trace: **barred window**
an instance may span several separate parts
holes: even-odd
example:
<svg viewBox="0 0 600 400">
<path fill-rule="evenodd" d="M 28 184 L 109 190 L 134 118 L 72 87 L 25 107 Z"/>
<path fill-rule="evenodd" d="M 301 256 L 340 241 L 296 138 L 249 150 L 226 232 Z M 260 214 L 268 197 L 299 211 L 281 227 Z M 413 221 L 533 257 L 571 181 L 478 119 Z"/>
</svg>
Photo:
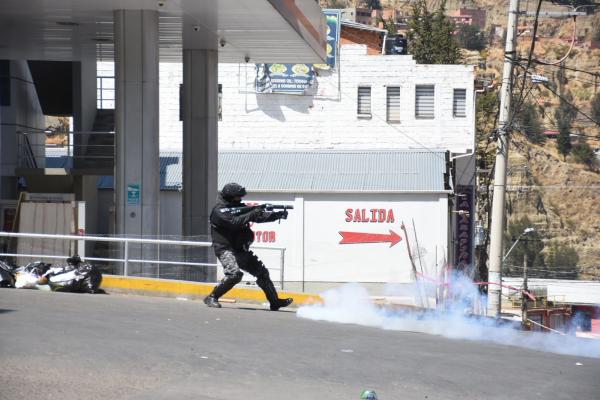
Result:
<svg viewBox="0 0 600 400">
<path fill-rule="evenodd" d="M 386 113 L 388 122 L 400 122 L 400 87 L 392 87 L 388 86 L 386 96 Z"/>
<path fill-rule="evenodd" d="M 357 112 L 358 116 L 371 116 L 371 86 L 358 86 Z"/>
<path fill-rule="evenodd" d="M 454 89 L 453 100 L 453 116 L 458 118 L 462 118 L 466 117 L 466 89 Z"/>
<path fill-rule="evenodd" d="M 433 119 L 435 114 L 434 113 L 434 85 L 417 85 L 415 95 L 415 117 L 421 119 Z"/>
</svg>

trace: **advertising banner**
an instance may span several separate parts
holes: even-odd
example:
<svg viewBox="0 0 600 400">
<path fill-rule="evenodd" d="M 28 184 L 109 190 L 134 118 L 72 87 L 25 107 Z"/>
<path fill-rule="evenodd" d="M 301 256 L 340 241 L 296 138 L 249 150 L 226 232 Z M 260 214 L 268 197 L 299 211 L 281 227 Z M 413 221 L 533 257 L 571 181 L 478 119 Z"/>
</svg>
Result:
<svg viewBox="0 0 600 400">
<path fill-rule="evenodd" d="M 339 40 L 341 28 L 340 22 L 341 22 L 341 10 L 329 10 L 324 10 L 324 15 L 326 16 L 327 30 L 327 64 L 330 68 L 335 69 L 338 56 L 338 52 Z"/>
<path fill-rule="evenodd" d="M 314 82 L 314 70 L 312 64 L 257 64 L 256 93 L 304 94 L 307 89 L 311 88 Z"/>
</svg>

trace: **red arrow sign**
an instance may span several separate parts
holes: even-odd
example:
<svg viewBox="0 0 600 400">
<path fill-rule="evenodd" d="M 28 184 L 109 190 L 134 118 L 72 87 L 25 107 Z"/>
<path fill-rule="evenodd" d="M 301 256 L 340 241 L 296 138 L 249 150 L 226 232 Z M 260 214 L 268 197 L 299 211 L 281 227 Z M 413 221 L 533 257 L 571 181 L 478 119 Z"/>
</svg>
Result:
<svg viewBox="0 0 600 400">
<path fill-rule="evenodd" d="M 340 231 L 339 234 L 343 237 L 339 244 L 373 243 L 386 242 L 390 242 L 390 248 L 402 240 L 400 236 L 391 230 L 390 229 L 390 234 L 377 234 L 373 233 L 353 232 Z"/>
</svg>

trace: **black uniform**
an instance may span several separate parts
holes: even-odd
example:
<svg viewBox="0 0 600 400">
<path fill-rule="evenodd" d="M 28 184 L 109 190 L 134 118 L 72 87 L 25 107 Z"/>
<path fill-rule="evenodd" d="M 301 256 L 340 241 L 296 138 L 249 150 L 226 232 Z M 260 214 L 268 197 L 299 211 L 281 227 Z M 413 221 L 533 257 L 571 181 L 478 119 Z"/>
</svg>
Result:
<svg viewBox="0 0 600 400">
<path fill-rule="evenodd" d="M 234 286 L 241 281 L 243 274 L 242 270 L 251 274 L 257 278 L 256 283 L 264 292 L 271 305 L 272 311 L 291 304 L 292 299 L 279 299 L 275 288 L 270 278 L 267 268 L 249 248 L 254 240 L 254 234 L 250 227 L 251 222 L 261 223 L 274 221 L 287 217 L 287 211 L 268 212 L 260 208 L 251 208 L 240 202 L 234 202 L 220 194 L 210 216 L 211 234 L 215 254 L 223 266 L 225 276 L 221 282 L 205 300 L 206 305 L 219 307 L 217 300 Z M 239 211 L 238 207 L 248 207 L 248 209 Z"/>
<path fill-rule="evenodd" d="M 224 250 L 240 251 L 247 250 L 250 245 L 254 240 L 254 234 L 249 225 L 250 221 L 259 223 L 276 221 L 281 218 L 285 212 L 267 212 L 260 208 L 251 209 L 245 203 L 239 202 L 230 202 L 224 199 L 222 195 L 219 195 L 218 200 L 212 211 L 210 216 L 211 230 L 211 235 L 215 252 L 217 256 Z M 250 209 L 244 213 L 238 213 L 234 208 L 247 207 Z"/>
</svg>

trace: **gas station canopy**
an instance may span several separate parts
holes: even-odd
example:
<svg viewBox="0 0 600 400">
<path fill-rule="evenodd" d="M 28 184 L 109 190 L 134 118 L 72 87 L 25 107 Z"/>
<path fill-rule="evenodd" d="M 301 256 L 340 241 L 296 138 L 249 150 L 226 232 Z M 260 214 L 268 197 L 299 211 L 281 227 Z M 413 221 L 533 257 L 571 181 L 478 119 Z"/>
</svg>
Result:
<svg viewBox="0 0 600 400">
<path fill-rule="evenodd" d="M 156 10 L 159 14 L 159 46 L 161 62 L 180 62 L 183 49 L 216 49 L 219 53 L 219 62 L 235 62 L 322 63 L 326 55 L 326 24 L 318 2 L 314 0 L 2 0 L 0 16 L 0 59 L 13 59 L 75 61 L 95 55 L 100 60 L 112 60 L 114 55 L 114 11 L 126 9 L 141 10 Z"/>
</svg>

